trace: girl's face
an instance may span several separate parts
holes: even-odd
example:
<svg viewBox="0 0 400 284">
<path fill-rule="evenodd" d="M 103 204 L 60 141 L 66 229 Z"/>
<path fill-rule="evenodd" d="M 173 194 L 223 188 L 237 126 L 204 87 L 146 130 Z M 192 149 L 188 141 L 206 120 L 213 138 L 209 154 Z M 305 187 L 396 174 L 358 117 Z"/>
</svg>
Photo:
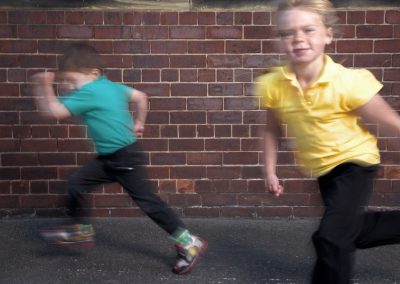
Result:
<svg viewBox="0 0 400 284">
<path fill-rule="evenodd" d="M 316 60 L 323 60 L 323 55 L 325 50 L 325 46 L 331 43 L 333 38 L 333 34 L 331 28 L 327 28 L 323 23 L 321 16 L 313 12 L 303 9 L 295 8 L 285 11 L 279 12 L 277 22 L 281 48 L 286 53 L 291 64 L 298 65 L 306 65 L 315 61 Z"/>
</svg>

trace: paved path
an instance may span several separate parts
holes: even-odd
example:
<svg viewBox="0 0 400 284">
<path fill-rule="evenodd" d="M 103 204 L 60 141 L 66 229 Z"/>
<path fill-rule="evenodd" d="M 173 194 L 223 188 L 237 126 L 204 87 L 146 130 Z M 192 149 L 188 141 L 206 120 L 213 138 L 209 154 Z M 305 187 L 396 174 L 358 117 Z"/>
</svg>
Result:
<svg viewBox="0 0 400 284">
<path fill-rule="evenodd" d="M 317 220 L 259 220 L 237 219 L 189 219 L 185 220 L 192 231 L 201 235 L 209 241 L 209 249 L 199 264 L 191 274 L 184 276 L 175 275 L 169 271 L 174 263 L 175 252 L 166 234 L 146 218 L 106 218 L 94 220 L 97 237 L 97 244 L 95 248 L 64 249 L 48 246 L 38 237 L 38 229 L 54 224 L 55 220 L 43 219 L 24 219 L 0 220 L 0 284 L 108 284 L 131 283 L 149 284 L 158 283 L 221 283 L 225 284 L 260 283 L 266 284 L 307 283 L 314 259 L 314 255 L 310 237 L 317 224 Z M 388 246 L 358 252 L 353 283 L 372 283 L 377 284 L 400 283 L 400 246 Z"/>
</svg>

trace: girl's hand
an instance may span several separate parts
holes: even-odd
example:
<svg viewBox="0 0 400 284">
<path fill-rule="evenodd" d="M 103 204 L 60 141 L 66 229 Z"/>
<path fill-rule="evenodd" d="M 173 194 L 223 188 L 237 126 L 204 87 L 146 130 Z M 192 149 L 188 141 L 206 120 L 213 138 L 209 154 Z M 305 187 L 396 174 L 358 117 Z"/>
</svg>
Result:
<svg viewBox="0 0 400 284">
<path fill-rule="evenodd" d="M 144 125 L 141 121 L 137 120 L 136 119 L 134 127 L 134 131 L 137 137 L 142 137 L 144 132 Z"/>
<path fill-rule="evenodd" d="M 278 177 L 275 175 L 268 175 L 266 179 L 266 186 L 269 192 L 273 194 L 278 197 L 279 196 L 283 193 L 283 185 L 282 187 L 279 183 Z"/>
</svg>

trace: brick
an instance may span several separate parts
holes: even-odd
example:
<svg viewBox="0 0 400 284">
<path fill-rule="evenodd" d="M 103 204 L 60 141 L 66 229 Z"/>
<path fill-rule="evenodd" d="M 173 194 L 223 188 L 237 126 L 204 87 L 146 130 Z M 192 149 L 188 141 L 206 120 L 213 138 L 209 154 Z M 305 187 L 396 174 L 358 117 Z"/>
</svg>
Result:
<svg viewBox="0 0 400 284">
<path fill-rule="evenodd" d="M 160 193 L 176 193 L 177 191 L 177 185 L 176 180 L 161 180 L 159 184 L 159 189 Z M 168 195 L 169 197 L 169 194 Z"/>
<path fill-rule="evenodd" d="M 280 218 L 288 218 L 292 217 L 293 213 L 292 212 L 292 208 L 287 206 L 278 207 L 274 206 L 270 206 L 272 207 L 258 207 L 256 208 L 256 212 L 257 216 L 265 218 L 279 217 Z"/>
<path fill-rule="evenodd" d="M 180 12 L 179 15 L 179 25 L 197 25 L 198 21 L 198 13 L 196 12 Z"/>
<path fill-rule="evenodd" d="M 49 193 L 52 194 L 67 194 L 67 182 L 65 181 L 49 181 Z"/>
<path fill-rule="evenodd" d="M 234 207 L 225 207 L 221 209 L 221 217 L 230 218 L 240 217 L 243 218 L 254 218 L 256 215 L 255 210 L 256 212 L 256 208 L 252 208 Z"/>
<path fill-rule="evenodd" d="M 260 53 L 261 51 L 261 42 L 259 41 L 227 41 L 226 44 L 226 53 L 239 53 L 237 54 L 246 53 Z"/>
<path fill-rule="evenodd" d="M 220 82 L 233 82 L 233 70 L 231 69 L 220 69 L 218 70 L 217 71 L 217 81 Z"/>
<path fill-rule="evenodd" d="M 15 11 L 12 10 L 8 12 L 8 23 L 15 24 L 26 24 L 28 20 L 28 11 L 25 10 Z"/>
<path fill-rule="evenodd" d="M 53 167 L 25 167 L 21 168 L 21 177 L 22 179 L 35 180 L 52 179 L 56 179 L 57 177 L 57 168 Z"/>
<path fill-rule="evenodd" d="M 5 53 L 35 53 L 37 49 L 37 46 L 36 41 L 30 40 L 0 40 L 0 52 Z"/>
<path fill-rule="evenodd" d="M 226 111 L 222 112 L 208 112 L 207 115 L 207 122 L 213 124 L 224 124 L 228 123 L 233 124 L 241 124 L 242 122 L 242 112 L 238 111 Z"/>
<path fill-rule="evenodd" d="M 177 82 L 179 79 L 179 74 L 178 70 L 172 69 L 163 69 L 161 72 L 161 81 L 164 82 Z"/>
<path fill-rule="evenodd" d="M 152 165 L 182 165 L 186 164 L 186 154 L 184 153 L 151 153 L 150 156 L 150 161 Z"/>
<path fill-rule="evenodd" d="M 197 69 L 181 69 L 180 72 L 180 81 L 183 82 L 197 82 L 198 75 L 197 74 Z"/>
<path fill-rule="evenodd" d="M 374 42 L 371 40 L 338 40 L 337 43 L 337 51 L 343 53 L 365 53 L 372 52 Z"/>
<path fill-rule="evenodd" d="M 170 38 L 173 39 L 204 39 L 205 37 L 205 28 L 200 26 L 171 26 L 170 29 Z"/>
<path fill-rule="evenodd" d="M 243 97 L 239 98 L 224 98 L 224 109 L 227 110 L 251 110 L 258 109 L 258 102 L 252 97 Z"/>
<path fill-rule="evenodd" d="M 160 70 L 148 69 L 150 70 L 142 70 L 142 82 L 160 82 Z"/>
<path fill-rule="evenodd" d="M 63 11 L 47 11 L 46 16 L 47 14 L 47 21 L 46 19 L 47 24 L 64 24 L 65 22 L 65 12 Z"/>
<path fill-rule="evenodd" d="M 115 41 L 111 44 L 113 44 L 114 52 L 118 54 L 135 54 L 150 53 L 150 42 L 146 41 L 134 41 L 130 40 L 128 41 Z"/>
<path fill-rule="evenodd" d="M 235 194 L 225 194 L 207 193 L 209 194 L 203 193 L 205 194 L 201 194 L 202 198 L 202 202 L 203 206 L 228 206 L 237 205 L 237 199 Z"/>
<path fill-rule="evenodd" d="M 199 96 L 206 96 L 207 94 L 207 85 L 205 84 L 192 84 L 186 83 L 188 84 L 171 84 L 171 96 Z"/>
<path fill-rule="evenodd" d="M 215 70 L 211 69 L 199 69 L 198 72 L 198 81 L 201 82 L 215 82 L 216 80 L 216 74 Z"/>
<path fill-rule="evenodd" d="M 356 37 L 356 29 L 363 26 L 349 25 L 338 25 L 336 28 L 335 32 L 338 36 L 336 37 L 343 39 L 349 38 L 352 39 Z M 364 29 L 362 29 L 362 32 L 364 33 L 368 32 Z M 333 43 L 329 46 L 334 46 L 334 43 Z"/>
<path fill-rule="evenodd" d="M 48 166 L 63 165 L 76 165 L 76 157 L 75 153 L 40 153 L 38 157 L 38 158 L 40 165 Z"/>
<path fill-rule="evenodd" d="M 204 140 L 202 139 L 193 139 L 195 138 L 190 139 L 186 139 L 180 138 L 182 139 L 170 139 L 169 142 L 169 151 L 204 151 Z"/>
<path fill-rule="evenodd" d="M 92 152 L 93 150 L 93 144 L 89 141 L 91 140 L 83 139 L 72 139 L 70 140 L 59 140 L 58 143 L 58 150 L 61 152 Z"/>
<path fill-rule="evenodd" d="M 102 57 L 104 64 L 104 66 L 106 66 L 109 68 L 131 68 L 133 65 L 133 60 L 132 56 L 124 55 L 107 55 Z"/>
<path fill-rule="evenodd" d="M 145 25 L 159 25 L 160 23 L 160 13 L 158 12 L 146 12 L 142 14 L 142 24 Z"/>
<path fill-rule="evenodd" d="M 244 39 L 272 39 L 276 38 L 276 33 L 274 27 L 270 26 L 245 26 L 244 29 Z"/>
<path fill-rule="evenodd" d="M 178 23 L 178 17 L 179 17 L 177 12 L 161 12 L 160 15 L 160 21 L 161 25 L 177 25 Z"/>
<path fill-rule="evenodd" d="M 84 14 L 84 18 L 85 24 L 90 25 L 99 25 L 104 23 L 104 16 L 103 12 L 99 11 L 86 11 Z"/>
<path fill-rule="evenodd" d="M 237 25 L 251 25 L 252 23 L 252 13 L 250 12 L 235 12 L 234 15 L 234 24 Z"/>
<path fill-rule="evenodd" d="M 232 137 L 231 126 L 229 125 L 215 125 L 215 136 L 216 138 L 223 137 Z"/>
<path fill-rule="evenodd" d="M 212 40 L 208 41 L 189 41 L 188 44 L 188 52 L 191 53 L 207 54 L 218 53 L 224 53 L 225 49 L 224 42 L 222 41 L 215 41 Z"/>
<path fill-rule="evenodd" d="M 184 211 L 184 215 L 190 217 L 201 217 L 205 218 L 212 217 L 219 217 L 220 215 L 219 209 L 217 208 L 208 208 L 198 207 L 195 207 L 191 208 L 185 208 Z"/>
<path fill-rule="evenodd" d="M 223 155 L 223 161 L 224 165 L 243 165 L 258 164 L 258 153 L 256 152 L 247 152 L 241 151 L 243 152 L 225 152 Z"/>
<path fill-rule="evenodd" d="M 207 67 L 212 68 L 235 68 L 242 67 L 242 59 L 240 55 L 211 55 L 207 56 Z"/>
<path fill-rule="evenodd" d="M 0 66 L 2 66 L 2 68 L 13 67 L 19 67 L 18 64 L 18 57 L 15 55 L 2 55 L 0 58 Z"/>
<path fill-rule="evenodd" d="M 400 68 L 393 68 L 389 69 L 385 69 L 384 72 L 384 81 L 400 81 Z"/>
<path fill-rule="evenodd" d="M 151 44 L 151 53 L 154 54 L 182 54 L 187 53 L 188 47 L 188 42 L 186 41 L 175 40 L 173 41 L 166 41 L 168 42 L 162 41 L 152 41 Z"/>
<path fill-rule="evenodd" d="M 32 181 L 30 184 L 30 193 L 33 194 L 43 194 L 48 193 L 48 182 L 46 181 Z"/>
<path fill-rule="evenodd" d="M 279 60 L 278 56 L 272 55 L 244 55 L 243 58 L 243 67 L 246 68 L 267 68 L 278 65 L 279 64 Z"/>
<path fill-rule="evenodd" d="M 141 72 L 138 70 L 123 70 L 123 81 L 124 83 L 131 82 L 140 82 L 141 80 Z"/>
<path fill-rule="evenodd" d="M 209 96 L 242 96 L 243 94 L 243 85 L 238 83 L 228 83 L 224 84 L 224 83 L 219 84 L 215 83 L 211 83 L 208 88 L 208 92 Z"/>
<path fill-rule="evenodd" d="M 398 10 L 388 10 L 387 12 L 386 10 L 386 15 L 385 17 L 386 23 L 391 24 L 400 24 L 400 11 Z"/>
<path fill-rule="evenodd" d="M 206 66 L 206 56 L 204 55 L 173 55 L 169 57 L 170 61 L 170 67 L 173 68 L 205 68 Z"/>
<path fill-rule="evenodd" d="M 207 27 L 206 36 L 207 39 L 241 39 L 242 37 L 242 28 L 239 26 L 213 26 L 211 27 Z"/>
<path fill-rule="evenodd" d="M 119 12 L 104 12 L 104 24 L 107 25 L 121 25 L 123 22 L 123 15 Z"/>
<path fill-rule="evenodd" d="M 366 20 L 366 12 L 364 11 L 347 11 L 347 23 L 350 24 L 365 24 Z"/>
<path fill-rule="evenodd" d="M 17 68 L 19 69 L 8 69 L 7 76 L 9 82 L 26 82 L 27 78 L 26 70 L 25 69 L 21 69 Z"/>
<path fill-rule="evenodd" d="M 56 28 L 53 26 L 49 26 L 29 25 L 18 26 L 18 36 L 21 38 L 54 38 L 56 35 Z"/>
<path fill-rule="evenodd" d="M 192 180 L 182 180 L 182 179 L 177 181 L 177 191 L 180 193 L 194 193 L 194 181 Z M 190 197 L 191 196 L 195 198 L 195 199 L 200 196 L 197 195 L 184 195 Z"/>
<path fill-rule="evenodd" d="M 0 199 L 0 208 L 19 208 L 19 199 L 17 196 L 7 195 L 2 195 Z"/>
<path fill-rule="evenodd" d="M 377 66 L 384 67 L 390 67 L 392 64 L 392 59 L 390 55 L 388 54 L 369 54 L 361 55 L 357 54 L 355 55 L 354 56 L 354 66 L 357 67 L 365 67 L 363 68 L 370 67 L 379 67 Z"/>
<path fill-rule="evenodd" d="M 393 53 L 400 52 L 400 39 L 391 39 L 387 40 L 375 40 L 374 45 L 374 52 L 379 53 Z"/>
<path fill-rule="evenodd" d="M 205 142 L 205 150 L 208 151 L 239 151 L 240 149 L 240 139 L 206 139 Z"/>
<path fill-rule="evenodd" d="M 356 30 L 356 34 L 357 38 L 391 38 L 393 35 L 393 26 L 389 25 L 363 25 L 361 26 L 357 26 Z"/>
<path fill-rule="evenodd" d="M 210 125 L 198 125 L 197 128 L 197 136 L 200 137 L 213 137 L 214 135 L 214 126 Z"/>
<path fill-rule="evenodd" d="M 169 113 L 167 112 L 153 112 L 153 111 L 149 113 L 147 117 L 147 124 L 169 124 Z"/>
<path fill-rule="evenodd" d="M 131 198 L 126 194 L 117 195 L 115 194 L 111 195 L 107 194 L 109 195 L 95 195 L 94 198 L 94 206 L 97 207 L 131 207 L 133 202 Z"/>
<path fill-rule="evenodd" d="M 223 108 L 223 100 L 220 98 L 200 98 L 202 99 L 196 98 L 189 98 L 187 102 L 187 103 L 188 110 L 222 110 Z"/>
<path fill-rule="evenodd" d="M 20 169 L 15 167 L 1 167 L 0 170 L 0 180 L 18 180 L 21 178 Z"/>
<path fill-rule="evenodd" d="M 190 165 L 222 165 L 222 154 L 220 153 L 188 153 L 187 156 L 187 163 Z"/>
<path fill-rule="evenodd" d="M 13 134 L 12 128 L 11 126 L 7 126 L 4 125 L 0 126 L 0 138 L 12 138 Z"/>
<path fill-rule="evenodd" d="M 39 164 L 38 157 L 39 156 L 35 153 L 14 153 L 10 154 L 4 153 L 6 154 L 2 154 L 1 158 L 2 166 L 35 166 Z"/>
<path fill-rule="evenodd" d="M 58 208 L 64 206 L 64 199 L 57 196 L 43 195 L 24 195 L 20 197 L 21 208 Z"/>
<path fill-rule="evenodd" d="M 372 11 L 366 11 L 366 23 L 369 24 L 383 24 L 384 22 L 384 18 L 385 14 L 384 11 L 376 11 L 370 10 Z"/>
<path fill-rule="evenodd" d="M 194 166 L 187 166 L 181 167 L 177 166 L 179 167 L 171 167 L 170 170 L 170 177 L 174 179 L 196 179 L 205 178 L 206 176 L 206 171 L 204 167 Z"/>
<path fill-rule="evenodd" d="M 180 125 L 178 129 L 179 131 L 179 137 L 185 138 L 189 138 L 196 137 L 196 125 Z"/>
<path fill-rule="evenodd" d="M 131 38 L 131 30 L 129 27 L 121 26 L 95 26 L 94 29 L 94 38 L 99 39 L 127 39 Z"/>
<path fill-rule="evenodd" d="M 168 140 L 166 139 L 145 139 L 147 138 L 139 140 L 141 141 L 141 145 L 144 151 L 167 151 L 168 149 Z"/>
<path fill-rule="evenodd" d="M 11 184 L 11 193 L 14 194 L 25 194 L 29 193 L 29 189 L 30 185 L 29 186 L 29 181 L 13 181 Z"/>
<path fill-rule="evenodd" d="M 58 26 L 57 31 L 57 36 L 60 38 L 65 38 L 84 39 L 88 39 L 93 37 L 94 33 L 93 28 L 89 26 L 72 26 L 66 25 L 64 26 Z"/>
<path fill-rule="evenodd" d="M 215 12 L 208 12 L 205 11 L 203 12 L 198 13 L 198 24 L 201 25 L 215 25 L 216 23 L 216 17 Z"/>
<path fill-rule="evenodd" d="M 164 68 L 169 67 L 169 59 L 167 56 L 161 55 L 144 55 L 142 56 L 133 56 L 133 65 L 137 68 Z"/>
<path fill-rule="evenodd" d="M 267 25 L 271 24 L 271 13 L 269 12 L 253 12 L 253 24 L 256 25 Z"/>
<path fill-rule="evenodd" d="M 201 198 L 199 195 L 189 194 L 170 194 L 172 195 L 168 195 L 168 203 L 173 206 L 186 206 L 184 207 L 191 206 L 200 206 L 201 204 Z"/>
<path fill-rule="evenodd" d="M 0 31 L 0 36 L 2 39 L 9 38 L 17 38 L 18 36 L 18 31 L 17 26 L 13 25 L 2 25 Z"/>
<path fill-rule="evenodd" d="M 8 18 L 7 14 L 9 14 L 5 11 L 0 11 L 0 24 L 6 24 L 7 22 L 7 16 Z"/>
<path fill-rule="evenodd" d="M 24 98 L 1 98 L 0 96 L 0 110 L 3 111 L 7 111 L 13 110 L 17 111 L 30 110 L 34 110 L 36 107 L 32 99 Z"/>
<path fill-rule="evenodd" d="M 25 140 L 21 140 L 21 151 L 24 152 L 42 152 L 57 151 L 57 140 L 53 139 L 23 139 Z"/>
<path fill-rule="evenodd" d="M 75 11 L 66 11 L 65 14 L 65 23 L 68 24 L 78 25 L 83 24 L 85 19 L 85 15 L 83 12 Z"/>
<path fill-rule="evenodd" d="M 231 25 L 233 24 L 234 14 L 233 12 L 218 12 L 217 11 L 216 16 L 217 25 Z"/>
</svg>

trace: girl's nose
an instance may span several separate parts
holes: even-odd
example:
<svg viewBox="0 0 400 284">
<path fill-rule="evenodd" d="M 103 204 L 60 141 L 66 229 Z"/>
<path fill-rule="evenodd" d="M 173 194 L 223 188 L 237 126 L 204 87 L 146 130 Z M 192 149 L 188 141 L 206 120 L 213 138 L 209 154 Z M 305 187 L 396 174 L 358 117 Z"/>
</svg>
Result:
<svg viewBox="0 0 400 284">
<path fill-rule="evenodd" d="M 299 30 L 295 32 L 294 35 L 294 42 L 300 42 L 304 40 L 304 33 L 300 30 Z"/>
</svg>

